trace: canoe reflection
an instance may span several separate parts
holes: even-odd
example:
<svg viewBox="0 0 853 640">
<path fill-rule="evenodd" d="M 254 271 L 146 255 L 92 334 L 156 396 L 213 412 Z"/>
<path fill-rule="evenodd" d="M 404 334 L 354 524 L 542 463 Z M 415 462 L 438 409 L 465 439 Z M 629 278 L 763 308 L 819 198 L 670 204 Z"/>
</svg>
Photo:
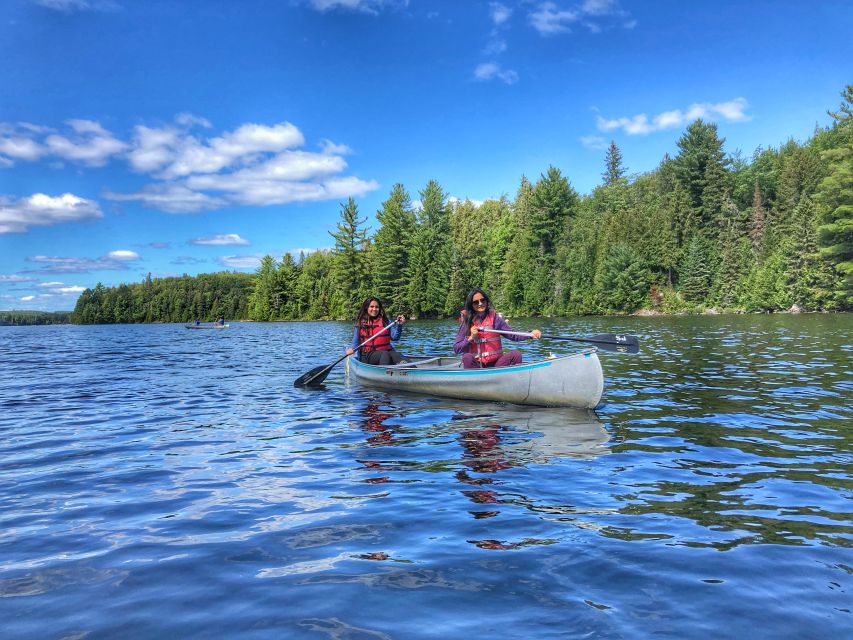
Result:
<svg viewBox="0 0 853 640">
<path fill-rule="evenodd" d="M 460 435 L 465 457 L 473 462 L 465 464 L 473 469 L 492 472 L 512 466 L 547 463 L 550 459 L 561 458 L 589 459 L 607 454 L 609 435 L 593 411 L 564 408 L 530 408 L 510 406 L 472 412 L 469 405 L 463 408 L 451 419 L 461 427 Z"/>
</svg>

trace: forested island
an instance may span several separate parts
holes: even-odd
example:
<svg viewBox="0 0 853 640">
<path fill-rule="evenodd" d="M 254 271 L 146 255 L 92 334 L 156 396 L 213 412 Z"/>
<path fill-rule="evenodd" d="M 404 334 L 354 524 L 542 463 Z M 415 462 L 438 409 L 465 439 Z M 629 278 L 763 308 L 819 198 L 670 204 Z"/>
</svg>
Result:
<svg viewBox="0 0 853 640">
<path fill-rule="evenodd" d="M 484 202 L 450 201 L 438 181 L 430 181 L 419 194 L 419 207 L 402 184 L 394 185 L 376 216 L 378 224 L 371 236 L 353 198 L 342 205 L 332 250 L 264 259 L 255 274 L 221 273 L 192 277 L 147 279 L 141 284 L 88 288 L 79 298 L 71 320 L 79 323 L 208 321 L 220 316 L 258 321 L 352 319 L 366 294 L 379 295 L 391 312 L 426 318 L 456 317 L 470 287 L 482 286 L 505 315 L 522 316 L 632 313 L 644 310 L 665 313 L 698 313 L 709 310 L 746 312 L 850 310 L 853 299 L 853 85 L 847 85 L 830 127 L 818 127 L 805 143 L 790 140 L 777 148 L 757 148 L 749 158 L 726 151 L 715 124 L 696 119 L 678 139 L 676 157 L 665 156 L 654 171 L 629 177 L 615 142 L 607 149 L 602 182 L 590 195 L 579 195 L 559 169 L 552 166 L 533 183 L 523 176 L 514 196 Z"/>
</svg>

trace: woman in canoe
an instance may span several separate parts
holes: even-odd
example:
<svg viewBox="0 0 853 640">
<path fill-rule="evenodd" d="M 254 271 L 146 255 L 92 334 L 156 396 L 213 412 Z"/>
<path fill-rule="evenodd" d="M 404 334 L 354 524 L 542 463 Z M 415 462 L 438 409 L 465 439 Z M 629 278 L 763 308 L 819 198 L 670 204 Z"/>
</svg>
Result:
<svg viewBox="0 0 853 640">
<path fill-rule="evenodd" d="M 522 360 L 521 351 L 513 350 L 506 353 L 502 351 L 501 334 L 487 331 L 490 328 L 503 331 L 514 331 L 510 325 L 494 310 L 487 295 L 479 288 L 475 288 L 468 294 L 454 345 L 454 352 L 462 355 L 463 368 L 504 367 L 519 364 Z M 527 336 L 507 335 L 508 339 L 515 341 L 528 340 Z M 537 329 L 530 332 L 535 339 L 541 338 L 541 331 Z"/>
<path fill-rule="evenodd" d="M 404 357 L 391 346 L 391 342 L 399 340 L 402 334 L 402 326 L 406 321 L 405 315 L 397 315 L 396 322 L 390 329 L 382 331 L 390 324 L 381 302 L 377 297 L 369 297 L 363 303 L 356 320 L 351 346 L 346 351 L 347 355 L 353 354 L 358 346 L 373 336 L 377 336 L 373 340 L 362 346 L 357 357 L 361 361 L 368 364 L 379 365 L 399 364 Z"/>
</svg>

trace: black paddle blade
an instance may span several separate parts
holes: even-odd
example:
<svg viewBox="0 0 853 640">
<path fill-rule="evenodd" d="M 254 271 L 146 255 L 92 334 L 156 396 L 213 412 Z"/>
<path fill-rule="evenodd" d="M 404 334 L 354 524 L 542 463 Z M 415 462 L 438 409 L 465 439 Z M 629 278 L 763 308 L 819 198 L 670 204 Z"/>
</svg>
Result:
<svg viewBox="0 0 853 640">
<path fill-rule="evenodd" d="M 294 387 L 301 387 L 321 384 L 331 371 L 332 365 L 320 365 L 320 366 L 313 368 L 294 381 Z"/>
<path fill-rule="evenodd" d="M 585 341 L 593 343 L 601 350 L 613 352 L 626 353 L 635 354 L 639 352 L 639 342 L 636 336 L 621 334 L 601 334 L 586 338 Z"/>
</svg>

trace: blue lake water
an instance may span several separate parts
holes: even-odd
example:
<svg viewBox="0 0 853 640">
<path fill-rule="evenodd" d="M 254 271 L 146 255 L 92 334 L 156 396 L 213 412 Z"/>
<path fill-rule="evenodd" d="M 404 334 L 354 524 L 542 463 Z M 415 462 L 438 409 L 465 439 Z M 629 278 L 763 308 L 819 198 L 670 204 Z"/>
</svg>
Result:
<svg viewBox="0 0 853 640">
<path fill-rule="evenodd" d="M 319 389 L 294 389 L 292 381 L 313 366 L 338 359 L 352 334 L 346 323 L 234 324 L 222 331 L 188 331 L 181 325 L 0 327 L 0 633 L 3 638 L 436 638 L 853 638 L 853 315 L 512 320 L 515 327 L 570 335 L 628 331 L 641 338 L 640 355 L 601 354 L 606 379 L 602 406 L 595 412 L 457 401 L 379 391 L 347 380 L 342 362 Z M 446 352 L 456 330 L 453 322 L 409 322 L 398 348 L 408 354 Z M 523 345 L 525 359 L 570 350 L 566 342 Z"/>
</svg>

